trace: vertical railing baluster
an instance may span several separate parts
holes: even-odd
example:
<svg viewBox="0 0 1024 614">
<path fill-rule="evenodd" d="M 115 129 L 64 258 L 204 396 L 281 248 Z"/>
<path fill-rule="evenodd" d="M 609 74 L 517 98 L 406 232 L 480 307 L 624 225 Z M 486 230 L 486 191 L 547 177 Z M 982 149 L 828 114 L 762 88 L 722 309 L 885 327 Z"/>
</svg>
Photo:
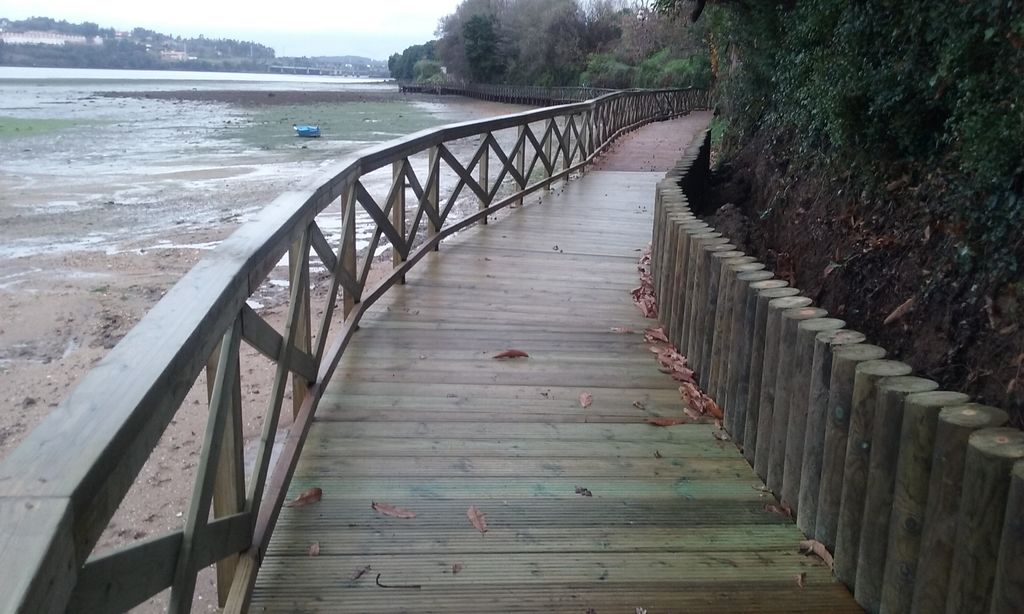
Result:
<svg viewBox="0 0 1024 614">
<path fill-rule="evenodd" d="M 220 518 L 243 511 L 245 503 L 245 496 L 241 393 L 240 372 L 237 355 L 234 364 L 230 366 L 234 376 L 231 383 L 229 415 L 224 429 L 213 488 L 213 502 L 214 518 Z M 239 555 L 234 554 L 218 562 L 216 566 L 218 601 L 220 608 L 225 605 L 233 580 Z M 208 402 L 212 412 L 216 409 L 215 383 L 217 379 L 220 350 L 219 346 L 211 356 L 207 364 L 206 374 Z"/>
<path fill-rule="evenodd" d="M 484 193 L 490 194 L 489 161 L 491 150 L 489 140 L 492 134 L 489 132 L 484 135 L 482 143 L 483 149 L 478 166 L 478 181 Z M 489 199 L 480 199 L 478 209 L 482 211 L 490 205 Z M 488 222 L 487 216 L 482 217 L 482 224 L 486 225 Z"/>
<path fill-rule="evenodd" d="M 527 145 L 527 141 L 524 137 L 525 133 L 525 125 L 519 124 L 518 129 L 517 142 L 520 146 L 515 156 L 515 167 L 521 177 L 525 172 L 525 150 Z M 523 177 L 524 183 L 520 184 L 519 189 L 520 193 L 526 186 L 527 178 Z M 517 206 L 523 206 L 523 198 L 519 197 L 516 201 Z"/>
<path fill-rule="evenodd" d="M 357 201 L 355 196 L 356 190 L 354 182 L 345 188 L 341 203 L 342 207 L 342 229 L 341 268 L 355 284 L 357 279 L 356 264 L 356 230 L 355 225 Z M 346 288 L 343 293 L 343 316 L 347 321 L 355 305 L 355 296 Z"/>
<path fill-rule="evenodd" d="M 191 610 L 198 568 L 196 541 L 208 523 L 214 488 L 228 415 L 233 412 L 235 381 L 238 376 L 238 363 L 241 334 L 241 317 L 237 316 L 230 330 L 223 337 L 218 354 L 215 379 L 212 391 L 212 401 L 204 436 L 204 441 L 180 548 L 178 554 L 168 611 L 184 614 Z"/>
<path fill-rule="evenodd" d="M 309 354 L 312 346 L 310 308 L 310 291 L 309 284 L 305 283 L 303 287 L 298 288 L 299 304 L 299 315 L 294 347 Z M 296 284 L 303 276 L 299 274 L 298 267 L 309 267 L 308 250 L 303 253 L 302 246 L 302 241 L 300 237 L 291 245 L 289 253 L 289 279 L 290 285 Z M 293 417 L 297 415 L 301 406 L 305 399 L 310 382 L 296 372 L 292 377 L 292 409 Z M 304 277 L 308 280 L 308 275 Z"/>
<path fill-rule="evenodd" d="M 425 188 L 428 194 L 426 201 L 426 206 L 432 210 L 435 216 L 439 215 L 440 171 L 440 159 L 438 146 L 429 147 L 428 158 L 428 177 L 432 177 L 432 179 Z M 428 220 L 428 240 L 434 238 L 440 230 L 432 220 Z M 438 251 L 439 244 L 434 245 L 434 251 Z"/>
<path fill-rule="evenodd" d="M 392 163 L 393 192 L 393 201 L 389 204 L 391 208 L 391 218 L 392 224 L 404 240 L 408 238 L 406 220 L 406 185 L 405 170 L 407 162 L 406 157 Z M 398 268 L 404 260 L 403 256 L 397 246 L 392 245 L 392 264 L 394 268 Z M 400 278 L 400 283 L 404 284 L 406 280 L 404 273 Z"/>
</svg>

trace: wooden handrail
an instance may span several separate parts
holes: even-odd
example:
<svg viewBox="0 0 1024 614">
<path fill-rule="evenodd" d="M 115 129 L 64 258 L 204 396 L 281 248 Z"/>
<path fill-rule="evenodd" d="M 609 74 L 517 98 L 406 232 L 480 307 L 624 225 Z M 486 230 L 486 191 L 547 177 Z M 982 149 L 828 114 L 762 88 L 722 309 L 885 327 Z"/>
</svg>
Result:
<svg viewBox="0 0 1024 614">
<path fill-rule="evenodd" d="M 448 236 L 584 167 L 619 135 L 651 121 L 670 118 L 707 105 L 707 92 L 691 89 L 622 91 L 586 101 L 429 129 L 370 148 L 308 183 L 305 189 L 284 193 L 197 263 L 0 466 L 0 611 L 60 611 L 77 606 L 71 599 L 125 609 L 171 585 L 171 609 L 189 610 L 196 573 L 212 560 L 220 561 L 219 578 L 231 578 L 229 609 L 243 610 L 316 406 L 363 312 Z M 208 374 L 211 414 L 185 529 L 96 558 L 91 551 L 185 397 L 205 368 Z M 270 405 L 255 466 L 246 491 L 240 468 L 238 349 L 243 340 L 276 362 Z M 290 305 L 285 331 L 277 331 L 245 304 L 285 254 L 290 254 Z M 300 387 L 294 391 L 296 417 L 280 461 L 272 469 L 270 459 L 286 386 L 293 375 Z M 310 322 L 309 273 L 312 254 L 330 271 L 330 299 L 320 322 Z M 317 225 L 316 216 L 340 200 L 342 215 L 341 240 L 332 247 Z M 380 243 L 388 242 L 395 253 L 391 273 L 372 288 L 366 283 Z M 389 167 L 393 177 L 387 195 L 373 195 L 360 180 L 369 173 Z M 361 259 L 356 251 L 356 211 L 372 220 L 373 236 Z M 474 212 L 454 222 L 450 215 L 461 193 L 470 194 L 480 204 Z M 462 163 L 451 147 L 453 140 L 479 139 L 470 159 Z M 429 153 L 427 174 L 417 175 L 410 158 Z M 449 194 L 439 191 L 444 172 L 457 184 Z M 343 318 L 335 322 L 333 311 L 339 293 L 343 298 Z M 517 136 L 503 146 L 495 134 L 514 129 Z M 110 574 L 144 574 L 144 585 Z M 245 551 L 236 563 L 223 557 Z M 413 199 L 406 220 L 405 198 Z M 228 586 L 220 586 L 222 599 L 228 597 Z"/>
</svg>

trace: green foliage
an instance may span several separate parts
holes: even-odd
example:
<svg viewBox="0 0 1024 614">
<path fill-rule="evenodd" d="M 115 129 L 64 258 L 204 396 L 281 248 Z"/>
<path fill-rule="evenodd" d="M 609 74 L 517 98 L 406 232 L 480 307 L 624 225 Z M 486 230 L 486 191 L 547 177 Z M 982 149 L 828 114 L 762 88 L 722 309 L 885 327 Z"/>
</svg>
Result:
<svg viewBox="0 0 1024 614">
<path fill-rule="evenodd" d="M 465 53 L 471 79 L 476 82 L 483 83 L 489 83 L 494 81 L 504 73 L 505 67 L 505 58 L 499 51 L 497 36 L 494 17 L 486 15 L 474 15 L 463 25 L 462 34 L 465 46 Z"/>
<path fill-rule="evenodd" d="M 619 89 L 631 87 L 634 80 L 634 68 L 616 59 L 613 54 L 595 54 L 591 55 L 585 71 L 581 74 L 580 83 L 583 85 L 602 88 L 612 88 Z"/>
<path fill-rule="evenodd" d="M 642 88 L 709 87 L 711 78 L 710 62 L 706 55 L 697 55 L 686 58 L 673 57 L 673 52 L 669 49 L 664 49 L 642 62 L 636 69 L 632 86 Z"/>
<path fill-rule="evenodd" d="M 422 59 L 415 64 L 414 69 L 414 73 L 416 81 L 435 81 L 440 79 L 443 75 L 441 64 L 435 60 Z"/>
<path fill-rule="evenodd" d="M 388 61 L 388 68 L 393 79 L 404 81 L 409 81 L 417 79 L 415 69 L 417 63 L 423 60 L 437 60 L 436 49 L 437 41 L 430 41 L 420 45 L 413 45 L 407 48 L 400 54 L 393 54 Z"/>
<path fill-rule="evenodd" d="M 439 28 L 438 55 L 450 75 L 475 81 L 552 86 L 580 84 L 613 88 L 683 86 L 709 82 L 710 76 L 703 27 L 652 12 L 644 3 L 634 4 L 619 0 L 463 0 L 454 13 L 443 18 Z M 659 59 L 645 63 L 653 55 Z M 643 77 L 636 81 L 638 72 L 643 72 Z"/>
<path fill-rule="evenodd" d="M 1024 222 L 1022 191 L 1024 159 L 1024 0 L 981 2 L 915 0 L 856 2 L 849 0 L 808 0 L 801 2 L 779 1 L 710 5 L 703 18 L 709 22 L 711 41 L 718 54 L 718 99 L 721 110 L 730 120 L 725 153 L 753 137 L 787 148 L 780 155 L 795 155 L 837 174 L 850 174 L 856 191 L 885 195 L 884 184 L 904 175 L 921 190 L 918 196 L 934 216 L 951 220 L 963 240 L 973 245 L 964 252 L 982 255 L 990 261 L 1005 261 L 1004 270 L 1017 270 L 1014 250 L 1020 251 L 1020 241 L 1007 234 Z"/>
</svg>

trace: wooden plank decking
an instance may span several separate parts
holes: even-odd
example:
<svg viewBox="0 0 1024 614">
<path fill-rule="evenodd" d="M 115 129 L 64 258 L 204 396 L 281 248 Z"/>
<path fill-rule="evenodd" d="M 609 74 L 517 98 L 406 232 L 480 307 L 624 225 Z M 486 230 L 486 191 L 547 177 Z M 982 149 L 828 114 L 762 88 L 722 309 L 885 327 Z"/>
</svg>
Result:
<svg viewBox="0 0 1024 614">
<path fill-rule="evenodd" d="M 791 522 L 768 512 L 755 475 L 732 444 L 715 440 L 712 425 L 653 427 L 643 421 L 653 415 L 681 416 L 680 398 L 672 378 L 660 372 L 641 335 L 614 333 L 611 327 L 650 327 L 631 302 L 629 290 L 637 284 L 638 250 L 649 242 L 656 172 L 597 171 L 498 223 L 464 232 L 427 259 L 364 320 L 319 409 L 288 496 L 316 485 L 324 489 L 321 503 L 284 509 L 259 575 L 251 611 L 290 612 L 637 612 L 860 612 L 848 593 L 821 564 L 796 552 L 801 535 Z M 416 519 L 382 517 L 371 509 L 372 500 L 415 510 Z M 465 511 L 473 504 L 485 513 L 490 530 L 483 536 L 470 525 Z M 508 347 L 525 350 L 530 358 L 502 362 L 491 357 Z M 593 394 L 593 406 L 580 408 L 580 392 Z M 320 556 L 307 555 L 313 542 L 320 543 Z M 590 489 L 592 498 L 576 494 L 576 487 Z"/>
</svg>

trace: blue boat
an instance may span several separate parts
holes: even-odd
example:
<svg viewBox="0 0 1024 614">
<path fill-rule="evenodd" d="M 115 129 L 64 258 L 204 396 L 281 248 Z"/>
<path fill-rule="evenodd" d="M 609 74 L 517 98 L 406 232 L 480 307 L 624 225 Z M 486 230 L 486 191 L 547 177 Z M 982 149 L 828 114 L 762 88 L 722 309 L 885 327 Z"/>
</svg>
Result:
<svg viewBox="0 0 1024 614">
<path fill-rule="evenodd" d="M 319 125 L 292 125 L 298 137 L 317 138 L 321 136 Z"/>
</svg>

